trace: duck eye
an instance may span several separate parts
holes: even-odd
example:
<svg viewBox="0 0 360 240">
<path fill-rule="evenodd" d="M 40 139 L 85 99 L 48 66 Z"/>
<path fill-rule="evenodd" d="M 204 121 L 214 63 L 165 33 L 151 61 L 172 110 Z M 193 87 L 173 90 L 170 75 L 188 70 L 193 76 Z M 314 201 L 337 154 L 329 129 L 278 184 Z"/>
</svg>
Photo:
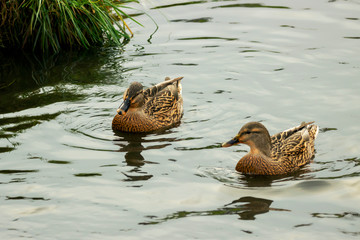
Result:
<svg viewBox="0 0 360 240">
<path fill-rule="evenodd" d="M 141 93 L 139 92 L 138 92 L 132 96 L 131 99 L 132 100 L 136 99 L 139 95 Z"/>
<path fill-rule="evenodd" d="M 240 134 L 242 135 L 246 135 L 252 133 L 249 131 L 245 131 Z"/>
<path fill-rule="evenodd" d="M 124 101 L 128 96 L 128 94 L 129 90 L 127 89 L 124 94 L 123 97 Z"/>
</svg>

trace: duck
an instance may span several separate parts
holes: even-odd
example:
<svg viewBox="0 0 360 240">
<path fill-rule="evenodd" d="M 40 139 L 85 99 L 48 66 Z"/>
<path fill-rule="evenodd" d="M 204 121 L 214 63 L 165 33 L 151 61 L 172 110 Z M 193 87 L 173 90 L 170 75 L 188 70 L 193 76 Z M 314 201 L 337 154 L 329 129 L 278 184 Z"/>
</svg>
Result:
<svg viewBox="0 0 360 240">
<path fill-rule="evenodd" d="M 291 173 L 297 171 L 303 166 L 309 163 L 314 156 L 315 150 L 314 143 L 319 131 L 319 127 L 311 122 L 303 122 L 298 126 L 294 127 L 271 136 L 265 126 L 259 122 L 249 122 L 244 125 L 235 137 L 228 141 L 223 143 L 221 147 L 228 147 L 242 143 L 247 145 L 251 148 L 249 152 L 239 160 L 235 168 L 237 171 L 247 175 L 282 175 Z"/>
<path fill-rule="evenodd" d="M 183 115 L 183 107 L 182 88 L 181 81 L 183 77 L 171 79 L 167 76 L 164 81 L 157 84 L 149 88 L 145 89 L 141 83 L 137 82 L 132 82 L 129 87 L 125 92 L 123 96 L 123 101 L 117 110 L 117 113 L 114 117 L 112 123 L 112 129 L 118 131 L 124 132 L 143 133 L 152 132 L 157 130 L 171 127 L 179 123 Z"/>
</svg>

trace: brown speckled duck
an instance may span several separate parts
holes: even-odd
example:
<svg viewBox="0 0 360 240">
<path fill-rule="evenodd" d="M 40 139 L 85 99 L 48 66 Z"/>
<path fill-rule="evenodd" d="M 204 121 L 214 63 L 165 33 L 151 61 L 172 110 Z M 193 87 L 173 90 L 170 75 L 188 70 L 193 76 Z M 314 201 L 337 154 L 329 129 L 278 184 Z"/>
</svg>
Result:
<svg viewBox="0 0 360 240">
<path fill-rule="evenodd" d="M 123 102 L 117 111 L 119 113 L 113 118 L 112 125 L 112 129 L 125 132 L 151 132 L 160 129 L 170 127 L 179 122 L 183 114 L 183 101 L 181 93 L 182 87 L 180 81 L 183 77 L 179 77 L 171 80 L 167 77 L 164 82 L 162 82 L 154 86 L 144 90 L 142 84 L 134 81 L 126 91 L 123 98 Z"/>
<path fill-rule="evenodd" d="M 249 122 L 243 126 L 235 137 L 229 141 L 222 144 L 223 147 L 228 147 L 236 144 L 243 143 L 250 146 L 250 152 L 240 159 L 236 166 L 236 170 L 245 174 L 264 175 L 276 175 L 287 174 L 296 171 L 302 166 L 310 162 L 310 161 L 314 155 L 314 142 L 319 130 L 318 126 L 312 124 L 313 122 L 306 123 L 304 122 L 299 126 L 281 132 L 270 137 L 268 130 L 266 129 L 264 125 L 258 122 Z"/>
</svg>

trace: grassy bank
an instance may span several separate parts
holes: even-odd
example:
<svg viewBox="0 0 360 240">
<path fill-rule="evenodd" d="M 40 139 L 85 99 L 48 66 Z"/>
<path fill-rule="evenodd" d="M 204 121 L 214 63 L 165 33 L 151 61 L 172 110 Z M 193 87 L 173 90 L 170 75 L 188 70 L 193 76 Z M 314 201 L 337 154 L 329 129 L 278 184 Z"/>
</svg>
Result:
<svg viewBox="0 0 360 240">
<path fill-rule="evenodd" d="M 24 49 L 31 50 L 35 52 L 52 53 L 58 52 L 64 48 L 88 48 L 95 45 L 101 45 L 105 43 L 118 45 L 122 45 L 124 41 L 128 41 L 132 34 L 130 30 L 123 19 L 130 17 L 122 10 L 127 7 L 123 3 L 136 2 L 138 0 L 32 0 L 0 0 L 0 48 L 15 49 Z"/>
</svg>

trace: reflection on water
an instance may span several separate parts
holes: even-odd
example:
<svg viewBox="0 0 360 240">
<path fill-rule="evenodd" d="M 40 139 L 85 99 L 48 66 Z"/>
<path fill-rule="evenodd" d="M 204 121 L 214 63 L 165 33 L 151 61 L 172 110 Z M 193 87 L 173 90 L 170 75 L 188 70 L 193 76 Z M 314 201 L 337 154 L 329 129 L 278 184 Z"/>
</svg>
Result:
<svg viewBox="0 0 360 240">
<path fill-rule="evenodd" d="M 124 181 L 136 181 L 147 180 L 154 176 L 145 172 L 140 168 L 145 164 L 158 164 L 158 162 L 145 160 L 141 153 L 143 151 L 151 149 L 162 149 L 172 144 L 168 143 L 176 139 L 167 138 L 163 138 L 154 140 L 146 140 L 147 134 L 137 133 L 133 133 L 119 132 L 115 131 L 116 136 L 120 138 L 113 141 L 115 145 L 119 146 L 118 152 L 125 152 L 124 158 L 127 165 L 128 166 L 134 167 L 126 173 L 123 173 L 128 179 Z M 150 143 L 153 144 L 144 148 L 143 143 Z"/>
<path fill-rule="evenodd" d="M 236 237 L 246 231 L 233 227 L 232 223 L 240 225 L 250 233 L 261 238 L 275 239 L 279 236 L 286 238 L 358 238 L 360 157 L 359 138 L 360 101 L 359 88 L 359 5 L 354 1 L 298 1 L 246 2 L 238 0 L 168 0 L 150 1 L 144 0 L 148 7 L 130 14 L 144 26 L 131 25 L 135 37 L 122 49 L 106 46 L 81 52 L 71 51 L 44 58 L 12 52 L 0 55 L 0 226 L 5 226 L 0 232 L 0 239 L 16 239 L 22 237 L 52 239 L 55 233 L 60 238 L 82 239 L 112 238 L 121 234 L 128 234 L 129 239 L 168 236 L 175 239 L 179 232 L 189 228 L 188 238 L 220 239 L 225 237 L 217 234 L 226 233 L 227 238 Z M 248 121 L 263 121 L 272 133 L 306 120 L 316 122 L 322 128 L 315 144 L 316 154 L 313 162 L 294 174 L 274 177 L 245 176 L 234 170 L 236 163 L 249 149 L 241 145 L 228 152 L 219 145 Z M 124 92 L 132 81 L 139 81 L 145 86 L 151 86 L 167 75 L 183 75 L 184 116 L 180 126 L 161 132 L 142 135 L 112 132 L 111 122 Z M 191 233 L 191 227 L 198 217 L 205 224 Z M 225 231 L 218 231 L 218 222 L 225 222 L 221 227 Z M 195 235 L 201 230 L 205 235 Z"/>
<path fill-rule="evenodd" d="M 121 70 L 121 65 L 124 60 L 119 57 L 119 50 L 101 48 L 84 51 L 78 51 L 64 52 L 51 56 L 38 56 L 20 52 L 12 53 L 0 51 L 0 99 L 2 104 L 0 106 L 0 114 L 20 111 L 35 107 L 40 107 L 63 101 L 79 101 L 89 96 L 80 92 L 78 87 L 87 84 L 100 84 L 112 72 L 114 67 Z M 114 63 L 108 60 L 109 54 L 120 61 Z M 122 78 L 120 77 L 112 80 L 121 83 Z"/>
<path fill-rule="evenodd" d="M 28 174 L 32 173 L 36 173 L 40 171 L 36 169 L 21 170 L 19 169 L 1 169 L 0 172 L 0 178 L 2 173 L 3 174 L 7 175 L 7 176 L 9 180 L 0 180 L 0 185 L 3 184 L 21 183 L 26 182 L 26 180 L 28 176 Z"/>
<path fill-rule="evenodd" d="M 245 203 L 242 207 L 244 210 L 240 213 L 239 214 L 239 219 L 244 220 L 255 220 L 255 215 L 266 213 L 270 211 L 289 211 L 291 210 L 275 208 L 270 208 L 270 204 L 271 205 L 273 201 L 271 200 L 252 197 L 243 197 L 237 200 L 236 200 L 229 204 L 225 205 L 226 207 L 230 205 L 233 205 L 238 206 L 235 204 L 240 203 Z"/>
<path fill-rule="evenodd" d="M 330 212 L 332 213 L 313 213 L 310 215 L 314 218 L 323 219 L 333 220 L 331 219 L 338 220 L 344 220 L 353 224 L 350 225 L 355 225 L 353 222 L 359 221 L 360 219 L 360 213 L 358 212 L 346 212 L 336 213 Z M 360 231 L 358 230 L 352 231 L 345 228 L 339 228 L 339 230 L 344 234 L 348 236 L 346 237 L 352 237 L 350 236 L 357 237 L 357 239 L 360 235 Z"/>
<path fill-rule="evenodd" d="M 200 211 L 182 211 L 171 214 L 163 218 L 158 218 L 154 216 L 149 216 L 151 219 L 151 221 L 138 223 L 141 225 L 146 225 L 162 223 L 170 220 L 174 220 L 182 218 L 198 216 L 213 216 L 234 215 L 238 215 L 240 220 L 256 220 L 255 216 L 257 215 L 266 213 L 270 211 L 291 211 L 286 209 L 269 208 L 273 201 L 268 199 L 256 198 L 257 197 L 246 196 L 235 200 L 230 203 L 224 205 L 223 207 L 212 210 Z"/>
<path fill-rule="evenodd" d="M 145 149 L 142 144 L 143 138 L 147 135 L 143 134 L 133 134 L 117 132 L 116 135 L 120 137 L 121 138 L 115 141 L 114 140 L 114 144 L 120 147 L 119 150 L 121 152 L 125 152 L 125 160 L 128 166 L 134 166 L 135 168 L 139 168 L 145 164 L 144 159 L 144 158 L 141 154 L 141 152 Z"/>
<path fill-rule="evenodd" d="M 189 19 L 181 19 L 169 20 L 172 22 L 181 22 L 192 23 L 190 22 L 197 23 L 203 23 L 211 21 L 213 19 L 210 17 L 201 17 L 203 18 Z"/>
<path fill-rule="evenodd" d="M 14 197 L 6 196 L 6 200 L 30 200 L 39 201 L 37 200 L 44 201 L 48 201 L 51 199 L 46 199 L 42 197 L 30 197 L 18 196 Z"/>
<path fill-rule="evenodd" d="M 309 170 L 305 168 L 304 170 L 304 168 L 294 173 L 278 176 L 261 176 L 243 175 L 239 178 L 240 182 L 236 184 L 231 184 L 231 186 L 235 187 L 240 183 L 242 183 L 247 187 L 269 187 L 273 185 L 274 183 L 277 185 L 281 185 L 282 181 L 283 182 L 294 180 L 298 180 L 303 178 L 305 174 L 310 172 Z"/>
<path fill-rule="evenodd" d="M 15 137 L 25 131 L 43 122 L 54 119 L 61 114 L 59 113 L 49 114 L 45 113 L 40 115 L 31 116 L 25 115 L 27 116 L 7 117 L 0 118 L 0 127 L 1 125 L 0 134 L 0 139 L 6 139 L 7 143 L 5 147 L 0 146 L 0 153 L 9 152 L 15 150 L 19 143 L 15 142 L 11 139 Z"/>
<path fill-rule="evenodd" d="M 38 170 L 18 170 L 13 169 L 9 170 L 0 170 L 0 174 L 18 174 L 27 173 L 38 172 Z"/>
<path fill-rule="evenodd" d="M 79 177 L 91 177 L 98 176 L 102 176 L 102 174 L 98 173 L 76 173 L 78 174 L 74 174 L 74 176 Z"/>
<path fill-rule="evenodd" d="M 243 174 L 231 169 L 219 168 L 203 167 L 198 169 L 201 173 L 200 172 L 199 176 L 204 176 L 202 175 L 208 176 L 215 179 L 220 182 L 228 186 L 236 188 L 252 188 L 265 187 L 278 186 L 286 184 L 286 182 L 293 180 L 299 180 L 310 179 L 314 178 L 309 167 L 304 167 L 296 172 L 284 175 L 274 176 L 262 176 Z"/>
<path fill-rule="evenodd" d="M 150 179 L 153 176 L 141 170 L 141 167 L 145 164 L 144 157 L 140 154 L 145 149 L 142 144 L 143 138 L 147 135 L 143 134 L 136 134 L 122 133 L 120 132 L 115 135 L 120 136 L 120 140 L 116 140 L 114 143 L 120 147 L 119 152 L 125 152 L 125 160 L 127 165 L 134 167 L 126 173 L 122 173 L 128 178 L 124 181 L 141 181 Z M 156 164 L 156 162 L 146 162 L 152 164 Z"/>
<path fill-rule="evenodd" d="M 247 3 L 243 4 L 230 4 L 224 5 L 213 7 L 214 8 L 239 8 L 237 7 L 244 8 L 269 8 L 286 9 L 290 9 L 289 7 L 283 6 L 279 6 L 265 5 L 257 3 Z"/>
<path fill-rule="evenodd" d="M 352 212 L 346 212 L 342 213 L 312 213 L 311 215 L 316 218 L 347 218 L 351 219 L 356 218 L 360 218 L 360 213 Z"/>
<path fill-rule="evenodd" d="M 192 5 L 197 4 L 205 3 L 208 1 L 200 0 L 198 1 L 188 1 L 180 3 L 171 4 L 161 5 L 154 7 L 153 8 L 153 9 L 157 9 L 168 8 L 180 6 Z"/>
</svg>

